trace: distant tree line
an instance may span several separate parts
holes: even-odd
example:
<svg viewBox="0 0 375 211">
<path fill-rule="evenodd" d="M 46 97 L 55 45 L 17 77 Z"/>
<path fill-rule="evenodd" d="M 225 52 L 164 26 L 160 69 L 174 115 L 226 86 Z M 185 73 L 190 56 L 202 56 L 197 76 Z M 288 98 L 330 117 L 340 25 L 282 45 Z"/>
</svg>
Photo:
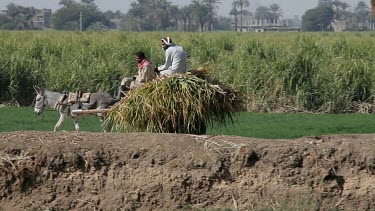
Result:
<svg viewBox="0 0 375 211">
<path fill-rule="evenodd" d="M 226 28 L 221 24 L 230 24 L 230 19 L 225 20 L 225 18 L 219 19 L 217 15 L 219 0 L 192 0 L 189 5 L 180 7 L 166 0 L 137 0 L 132 3 L 129 11 L 125 15 L 121 23 L 121 28 L 126 30 L 137 31 L 173 30 L 194 31 L 210 31 L 214 29 Z"/>
<path fill-rule="evenodd" d="M 256 9 L 254 14 L 246 9 L 250 7 L 250 0 L 232 0 L 232 8 L 229 14 L 233 18 L 221 17 L 217 15 L 218 7 L 220 0 L 191 0 L 190 4 L 183 6 L 174 5 L 169 0 L 134 0 L 131 4 L 129 11 L 125 14 L 120 11 L 111 11 L 101 12 L 95 2 L 95 0 L 83 0 L 79 1 L 71 0 L 60 0 L 59 4 L 60 8 L 52 14 L 52 27 L 57 30 L 79 30 L 82 26 L 82 30 L 107 30 L 110 26 L 110 19 L 118 19 L 122 30 L 135 31 L 146 31 L 169 30 L 192 31 L 231 30 L 233 29 L 237 31 L 238 27 L 242 25 L 244 17 L 252 16 L 257 19 L 265 19 L 270 21 L 274 21 L 283 17 L 283 12 L 278 4 L 272 4 L 268 6 L 261 6 Z M 369 23 L 373 24 L 375 20 L 371 14 L 371 8 L 363 1 L 358 2 L 355 8 L 351 8 L 349 4 L 345 2 L 337 0 L 319 0 L 317 7 L 306 11 L 302 18 L 302 27 L 304 31 L 320 31 L 331 30 L 331 21 L 346 21 L 350 25 L 349 30 L 368 30 Z M 10 3 L 0 15 L 0 29 L 17 30 L 34 30 L 39 28 L 34 24 L 33 19 L 38 10 L 33 7 L 26 7 L 12 3 Z"/>
<path fill-rule="evenodd" d="M 246 9 L 250 6 L 250 4 L 249 0 L 233 0 L 232 7 L 232 8 L 229 14 L 233 16 L 234 17 L 235 29 L 237 32 L 238 22 L 242 25 L 243 17 L 246 16 L 254 16 L 254 18 L 259 19 L 273 21 L 277 20 L 283 17 L 283 12 L 281 8 L 278 4 L 272 4 L 267 7 L 268 6 L 261 6 L 256 9 L 254 14 Z"/>
<path fill-rule="evenodd" d="M 60 0 L 59 5 L 61 6 L 57 11 L 52 14 L 52 28 L 59 30 L 77 30 L 81 28 L 84 30 L 100 30 L 107 29 L 110 25 L 110 19 L 120 19 L 120 25 L 122 30 L 137 31 L 172 30 L 195 31 L 228 30 L 230 30 L 231 18 L 221 17 L 217 17 L 218 4 L 220 4 L 220 0 L 192 0 L 189 5 L 180 7 L 166 0 L 137 0 L 132 2 L 130 10 L 125 14 L 120 11 L 111 11 L 101 12 L 95 2 L 95 0 L 83 0 L 79 1 L 69 0 Z M 25 7 L 12 3 L 7 6 L 5 11 L 0 14 L 0 29 L 19 30 L 31 30 L 38 29 L 33 22 L 33 18 L 37 12 L 37 9 L 33 7 Z"/>
<path fill-rule="evenodd" d="M 17 30 L 35 29 L 32 19 L 36 13 L 36 9 L 33 7 L 25 7 L 12 3 L 7 5 L 6 9 L 4 14 L 0 14 L 0 29 Z"/>
<path fill-rule="evenodd" d="M 331 21 L 342 21 L 347 22 L 349 26 L 348 30 L 368 30 L 368 25 L 375 23 L 375 19 L 371 14 L 371 10 L 369 6 L 363 1 L 358 2 L 355 8 L 351 8 L 349 4 L 345 2 L 337 0 L 319 0 L 318 6 L 312 9 L 306 11 L 302 18 L 302 29 L 305 31 L 322 31 L 331 30 Z"/>
<path fill-rule="evenodd" d="M 79 1 L 71 0 L 60 0 L 59 4 L 60 8 L 52 14 L 52 27 L 57 30 L 79 30 L 82 26 L 82 30 L 107 30 L 110 26 L 110 19 L 119 19 L 121 30 L 136 31 L 178 30 L 183 31 L 201 31 L 224 30 L 233 30 L 232 26 L 237 30 L 237 24 L 242 22 L 244 16 L 253 16 L 253 14 L 246 9 L 250 6 L 250 0 L 233 0 L 232 5 L 232 9 L 229 14 L 235 19 L 227 17 L 221 17 L 217 15 L 218 7 L 220 0 L 191 0 L 190 4 L 183 6 L 174 5 L 169 0 L 134 0 L 131 4 L 129 11 L 125 14 L 120 11 L 110 11 L 101 12 L 95 2 L 95 0 L 83 0 Z M 12 3 L 6 6 L 6 11 L 0 14 L 0 29 L 21 30 L 34 30 L 39 28 L 34 25 L 33 18 L 38 10 L 33 7 L 25 7 Z M 255 13 L 255 18 L 273 20 L 282 17 L 282 10 L 277 4 L 273 4 L 268 7 L 259 7 Z"/>
</svg>

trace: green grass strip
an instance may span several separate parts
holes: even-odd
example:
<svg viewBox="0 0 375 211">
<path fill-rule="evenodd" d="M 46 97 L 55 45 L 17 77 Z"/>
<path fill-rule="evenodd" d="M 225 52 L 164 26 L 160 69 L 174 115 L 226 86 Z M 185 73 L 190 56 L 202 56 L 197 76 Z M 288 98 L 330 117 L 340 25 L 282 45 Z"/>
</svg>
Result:
<svg viewBox="0 0 375 211">
<path fill-rule="evenodd" d="M 259 138 L 274 139 L 292 139 L 307 136 L 314 136 L 330 134 L 350 134 L 371 133 L 375 133 L 375 120 L 374 116 L 367 114 L 282 114 L 260 113 L 240 113 L 234 125 L 227 128 L 215 128 L 215 127 L 208 131 L 209 134 L 222 135 L 233 135 Z"/>
<path fill-rule="evenodd" d="M 215 126 L 207 130 L 208 134 L 217 135 L 230 135 L 259 138 L 272 139 L 293 139 L 305 136 L 316 136 L 328 134 L 352 134 L 375 133 L 375 119 L 373 115 L 365 114 L 281 114 L 259 113 L 239 113 L 234 124 L 226 128 Z M 0 132 L 7 132 L 23 130 L 48 131 L 52 131 L 59 117 L 58 112 L 51 110 L 47 110 L 42 116 L 38 116 L 33 112 L 33 108 L 29 107 L 2 107 L 0 110 Z M 100 132 L 102 130 L 99 120 L 96 116 L 84 116 L 79 119 L 80 126 L 82 131 Z M 62 130 L 70 131 L 74 131 L 74 126 L 71 119 L 67 119 L 62 126 Z"/>
</svg>

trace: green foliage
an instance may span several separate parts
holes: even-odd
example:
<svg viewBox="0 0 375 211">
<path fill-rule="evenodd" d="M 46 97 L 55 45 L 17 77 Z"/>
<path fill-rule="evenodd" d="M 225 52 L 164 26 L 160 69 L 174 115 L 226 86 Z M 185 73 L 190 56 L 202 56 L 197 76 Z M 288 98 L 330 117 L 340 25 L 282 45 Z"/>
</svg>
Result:
<svg viewBox="0 0 375 211">
<path fill-rule="evenodd" d="M 285 114 L 269 113 L 265 114 L 253 113 L 239 113 L 233 125 L 225 128 L 215 125 L 207 131 L 208 134 L 217 135 L 231 135 L 271 139 L 290 139 L 299 138 L 305 136 L 314 136 L 334 134 L 352 134 L 375 133 L 375 128 L 372 126 L 375 124 L 375 120 L 372 115 L 366 114 Z"/>
<path fill-rule="evenodd" d="M 334 15 L 334 12 L 332 8 L 327 6 L 318 6 L 318 7 L 306 11 L 304 15 L 302 17 L 302 30 L 305 31 L 322 31 L 327 30 L 330 25 L 332 19 Z"/>
<path fill-rule="evenodd" d="M 199 29 L 201 31 L 211 31 L 213 25 L 222 28 L 231 26 L 228 22 L 221 24 L 217 22 L 217 18 L 215 18 L 220 1 L 216 0 L 192 0 L 190 4 L 180 8 L 176 5 L 173 5 L 172 2 L 166 1 L 138 0 L 132 2 L 131 7 L 124 17 L 122 19 L 121 25 L 123 30 L 132 31 L 153 31 L 178 29 L 178 21 L 184 22 L 179 30 L 187 31 L 191 31 Z"/>
<path fill-rule="evenodd" d="M 175 16 L 178 14 L 173 14 L 172 11 L 174 7 L 171 3 L 172 2 L 164 1 L 137 0 L 131 4 L 131 8 L 130 8 L 122 22 L 123 26 L 123 29 L 131 31 L 144 31 L 161 30 L 165 30 L 170 27 L 174 27 L 173 19 L 174 19 L 173 15 Z"/>
<path fill-rule="evenodd" d="M 106 40 L 96 37 L 96 34 L 88 33 L 82 36 L 77 35 L 73 33 L 38 33 L 30 34 L 22 32 L 18 33 L 12 32 L 1 32 L 0 49 L 1 60 L 0 71 L 1 75 L 0 80 L 0 101 L 16 100 L 23 105 L 28 105 L 32 102 L 34 92 L 32 86 L 37 85 L 52 90 L 60 91 L 67 90 L 72 91 L 80 89 L 86 91 L 114 91 L 123 77 L 127 75 L 136 73 L 136 68 L 134 58 L 134 53 L 138 51 L 138 48 L 128 48 L 127 46 L 135 46 L 139 47 L 147 52 L 148 47 L 146 43 L 140 43 L 133 39 L 132 41 L 128 40 L 121 43 L 122 48 L 117 48 L 111 39 Z M 118 39 L 115 36 L 113 40 Z"/>
<path fill-rule="evenodd" d="M 213 22 L 213 28 L 216 30 L 223 30 L 230 31 L 232 30 L 231 21 L 232 23 L 232 18 L 224 17 L 218 17 L 218 19 L 217 20 Z"/>
<path fill-rule="evenodd" d="M 5 14 L 4 15 L 0 15 L 0 29 L 21 30 L 25 30 L 36 29 L 32 20 L 32 19 L 36 13 L 36 9 L 33 7 L 24 7 L 20 5 L 12 3 L 11 3 L 6 6 Z"/>
<path fill-rule="evenodd" d="M 100 23 L 105 26 L 109 26 L 109 21 L 103 13 L 99 11 L 96 5 L 92 2 L 85 3 L 85 2 L 81 3 L 77 3 L 73 1 L 69 1 L 65 3 L 64 2 L 64 6 L 55 12 L 52 17 L 52 22 L 55 29 L 60 30 L 80 30 L 80 14 L 82 14 L 82 29 L 85 30 L 91 26 L 95 23 Z"/>
<path fill-rule="evenodd" d="M 265 6 L 261 6 L 257 8 L 255 14 L 255 18 L 260 19 L 267 19 L 271 17 L 271 13 L 270 13 L 268 8 Z"/>
<path fill-rule="evenodd" d="M 226 86 L 207 77 L 208 74 L 206 70 L 197 70 L 185 75 L 175 75 L 164 78 L 160 78 L 128 92 L 120 102 L 113 106 L 106 119 L 106 127 L 115 129 L 121 131 L 142 131 L 178 133 L 205 134 L 206 130 L 206 126 L 211 125 L 215 122 L 221 125 L 226 125 L 227 121 L 231 121 L 235 112 L 244 110 L 244 102 L 241 94 L 236 91 L 233 87 Z"/>
<path fill-rule="evenodd" d="M 247 107 L 249 111 L 273 112 L 304 111 L 339 113 L 340 112 L 357 112 L 351 105 L 362 102 L 373 103 L 375 84 L 373 55 L 375 55 L 375 43 L 372 38 L 372 33 L 361 32 L 333 34 L 307 33 L 301 34 L 279 33 L 275 34 L 269 33 L 264 34 L 219 32 L 206 34 L 198 33 L 158 33 L 86 32 L 82 33 L 66 32 L 19 32 L 1 31 L 0 36 L 0 102 L 17 100 L 23 105 L 30 105 L 34 96 L 32 85 L 38 85 L 47 89 L 61 92 L 65 90 L 74 91 L 79 89 L 83 91 L 108 91 L 113 93 L 123 77 L 135 74 L 137 70 L 133 54 L 142 49 L 155 65 L 164 63 L 164 52 L 160 46 L 160 37 L 171 36 L 175 43 L 184 47 L 189 56 L 189 68 L 212 67 L 212 77 L 224 83 L 236 86 L 247 95 Z"/>
<path fill-rule="evenodd" d="M 8 30 L 12 30 L 14 28 L 10 18 L 5 15 L 0 15 L 0 29 Z"/>
</svg>

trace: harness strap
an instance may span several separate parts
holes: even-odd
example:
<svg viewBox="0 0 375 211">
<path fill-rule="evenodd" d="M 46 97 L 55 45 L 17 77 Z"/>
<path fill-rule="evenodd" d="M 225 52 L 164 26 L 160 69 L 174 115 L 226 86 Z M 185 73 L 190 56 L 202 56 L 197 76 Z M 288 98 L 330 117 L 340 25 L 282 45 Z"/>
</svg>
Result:
<svg viewBox="0 0 375 211">
<path fill-rule="evenodd" d="M 59 99 L 56 103 L 54 107 L 57 111 L 62 105 L 68 105 L 64 103 L 63 103 L 66 99 L 68 95 L 66 94 L 68 93 L 64 92 L 63 95 L 61 95 Z"/>
</svg>

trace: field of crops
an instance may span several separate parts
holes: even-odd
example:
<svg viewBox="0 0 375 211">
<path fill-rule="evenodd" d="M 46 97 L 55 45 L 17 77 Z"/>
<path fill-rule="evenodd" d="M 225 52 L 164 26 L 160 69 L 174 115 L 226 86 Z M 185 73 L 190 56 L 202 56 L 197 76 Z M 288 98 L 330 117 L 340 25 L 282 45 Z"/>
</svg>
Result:
<svg viewBox="0 0 375 211">
<path fill-rule="evenodd" d="M 51 31 L 25 32 L 0 31 L 0 130 L 2 138 L 0 149 L 0 166 L 2 202 L 0 210 L 44 209 L 118 209 L 144 209 L 181 208 L 186 205 L 194 209 L 214 207 L 257 208 L 270 205 L 273 210 L 291 210 L 311 208 L 323 210 L 355 209 L 367 210 L 374 206 L 373 188 L 375 136 L 367 133 L 375 133 L 375 119 L 370 113 L 375 113 L 375 32 L 351 33 L 239 33 L 229 32 L 195 33 L 158 32 L 148 33 L 106 32 L 90 32 L 84 33 Z M 190 69 L 210 69 L 215 80 L 199 78 L 193 74 L 174 76 L 137 88 L 132 109 L 126 103 L 132 102 L 129 94 L 116 105 L 120 108 L 113 118 L 127 129 L 130 122 L 137 126 L 139 132 L 169 132 L 173 134 L 145 133 L 100 133 L 102 127 L 94 115 L 79 118 L 81 133 L 51 133 L 59 117 L 57 110 L 47 109 L 38 117 L 30 106 L 35 96 L 33 84 L 52 91 L 109 91 L 112 95 L 123 77 L 137 73 L 134 53 L 143 49 L 155 65 L 164 63 L 164 53 L 160 45 L 160 37 L 169 36 L 188 51 Z M 225 85 L 231 84 L 244 94 L 247 111 L 242 107 L 242 95 L 236 92 L 228 98 L 207 89 L 206 97 L 200 89 L 186 88 L 186 93 L 174 87 L 183 87 L 174 77 L 190 77 L 203 87 L 220 87 L 222 83 L 212 84 L 217 79 Z M 229 117 L 232 111 L 236 113 L 233 124 L 220 124 L 220 117 Z M 74 131 L 73 122 L 69 119 L 62 124 L 61 130 Z M 153 130 L 154 124 L 163 129 L 173 125 L 175 130 Z M 234 105 L 224 106 L 226 102 L 236 102 L 242 109 L 234 109 Z M 194 136 L 173 133 L 201 134 L 205 129 L 207 136 Z M 22 107 L 8 106 L 17 101 Z M 112 132 L 122 132 L 121 127 L 116 127 Z M 150 118 L 157 122 L 149 127 Z M 239 96 L 240 101 L 232 100 Z M 139 105 L 146 105 L 142 110 Z"/>
<path fill-rule="evenodd" d="M 155 64 L 163 64 L 165 55 L 160 46 L 160 37 L 171 36 L 175 43 L 183 46 L 189 54 L 190 69 L 203 67 L 212 69 L 212 74 L 221 81 L 235 85 L 248 96 L 248 111 L 275 111 L 308 110 L 316 112 L 346 112 L 359 109 L 352 106 L 358 102 L 366 102 L 370 103 L 374 100 L 375 74 L 375 66 L 373 56 L 375 52 L 375 33 L 269 33 L 265 34 L 224 32 L 204 33 L 176 33 L 164 32 L 142 33 L 114 32 L 94 33 L 56 32 L 17 32 L 1 31 L 0 36 L 0 102 L 16 100 L 23 105 L 31 104 L 33 95 L 32 85 L 38 85 L 51 90 L 61 91 L 65 90 L 106 91 L 113 92 L 123 76 L 137 72 L 133 53 L 143 49 Z"/>
</svg>

